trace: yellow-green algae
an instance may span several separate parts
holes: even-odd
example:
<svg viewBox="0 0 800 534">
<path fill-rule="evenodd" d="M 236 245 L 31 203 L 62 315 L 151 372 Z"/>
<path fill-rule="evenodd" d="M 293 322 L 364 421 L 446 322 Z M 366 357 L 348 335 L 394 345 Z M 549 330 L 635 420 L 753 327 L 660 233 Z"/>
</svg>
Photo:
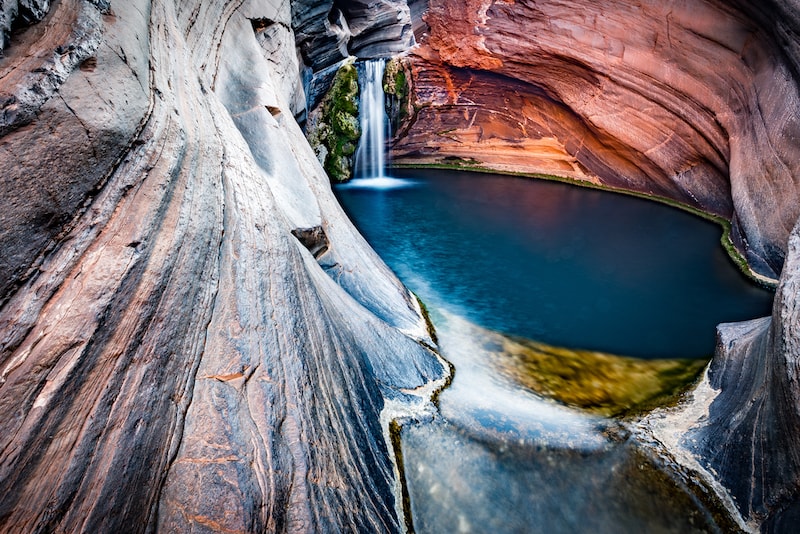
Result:
<svg viewBox="0 0 800 534">
<path fill-rule="evenodd" d="M 539 395 L 603 416 L 630 416 L 672 403 L 697 379 L 708 361 L 693 359 L 640 359 L 599 352 L 556 347 L 539 342 L 481 329 L 484 347 L 498 372 L 515 383 Z"/>
</svg>

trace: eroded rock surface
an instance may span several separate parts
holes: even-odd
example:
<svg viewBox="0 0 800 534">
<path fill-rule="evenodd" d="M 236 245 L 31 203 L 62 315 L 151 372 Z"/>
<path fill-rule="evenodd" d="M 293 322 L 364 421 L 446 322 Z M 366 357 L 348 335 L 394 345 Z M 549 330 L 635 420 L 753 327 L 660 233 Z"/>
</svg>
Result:
<svg viewBox="0 0 800 534">
<path fill-rule="evenodd" d="M 797 130 L 800 107 L 795 30 L 800 18 L 789 3 L 774 2 L 761 8 L 712 1 L 670 2 L 528 2 L 431 0 L 425 18 L 430 35 L 410 59 L 418 115 L 394 146 L 398 163 L 421 155 L 440 159 L 472 152 L 482 165 L 506 170 L 511 167 L 598 181 L 612 186 L 669 197 L 732 219 L 734 242 L 756 272 L 775 279 L 780 272 L 789 232 L 800 214 Z M 423 143 L 432 131 L 438 133 L 431 145 Z"/>
<path fill-rule="evenodd" d="M 294 119 L 296 83 L 280 74 L 292 70 L 266 54 L 264 30 L 276 23 L 285 34 L 289 3 L 137 0 L 116 3 L 104 13 L 92 2 L 63 0 L 48 15 L 66 35 L 80 36 L 87 21 L 94 23 L 88 60 L 60 64 L 65 73 L 24 125 L 14 125 L 0 140 L 3 166 L 0 313 L 0 529 L 5 532 L 258 531 L 401 531 L 395 469 L 386 437 L 388 414 L 411 410 L 429 401 L 414 391 L 447 373 L 435 355 L 417 304 L 345 218 L 332 195 L 327 179 Z M 0 93 L 24 94 L 31 73 L 58 53 L 49 31 L 4 49 L 3 67 L 20 73 L 0 79 Z"/>
<path fill-rule="evenodd" d="M 792 532 L 800 511 L 800 450 L 797 445 L 797 437 L 800 433 L 800 395 L 798 369 L 800 356 L 800 225 L 790 236 L 787 259 L 777 292 L 772 316 L 741 323 L 719 325 L 717 351 L 704 380 L 695 390 L 690 401 L 678 410 L 654 414 L 645 424 L 655 430 L 656 437 L 677 453 L 677 457 L 691 466 L 694 462 L 712 480 L 721 483 L 748 524 L 765 532 Z"/>
<path fill-rule="evenodd" d="M 410 10 L 405 0 L 294 0 L 292 4 L 293 28 L 305 63 L 315 72 L 330 66 L 352 55 L 362 58 L 384 57 L 405 51 L 415 42 L 411 24 Z"/>
</svg>

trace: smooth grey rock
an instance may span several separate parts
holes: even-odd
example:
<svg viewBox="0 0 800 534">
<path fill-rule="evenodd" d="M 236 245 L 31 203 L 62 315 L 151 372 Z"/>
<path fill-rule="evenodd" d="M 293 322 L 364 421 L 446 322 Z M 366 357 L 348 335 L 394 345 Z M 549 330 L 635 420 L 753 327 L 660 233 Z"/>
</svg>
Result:
<svg viewBox="0 0 800 534">
<path fill-rule="evenodd" d="M 361 58 L 385 57 L 408 50 L 415 43 L 411 23 L 410 10 L 405 0 L 363 0 L 343 2 L 327 1 L 299 0 L 292 3 L 292 19 L 298 45 L 303 55 L 304 62 L 316 71 L 326 68 L 351 55 Z"/>
<path fill-rule="evenodd" d="M 800 223 L 791 234 L 787 249 L 788 255 L 777 291 L 772 316 L 739 323 L 722 324 L 718 328 L 718 340 L 716 352 L 703 382 L 695 388 L 689 402 L 672 411 L 656 413 L 645 420 L 645 426 L 655 430 L 655 434 L 681 462 L 704 473 L 707 479 L 721 486 L 720 493 L 736 507 L 747 525 L 764 532 L 790 532 L 800 510 L 800 449 L 797 438 L 800 433 L 800 285 Z"/>
<path fill-rule="evenodd" d="M 101 18 L 104 35 L 93 59 L 72 72 L 31 122 L 5 133 L 0 160 L 5 170 L 21 166 L 25 173 L 3 181 L 0 197 L 20 217 L 32 217 L 57 194 L 70 196 L 69 221 L 52 226 L 47 249 L 22 252 L 8 268 L 34 266 L 0 291 L 0 528 L 3 532 L 343 531 L 400 532 L 403 519 L 387 423 L 394 417 L 430 407 L 429 392 L 448 372 L 435 354 L 418 303 L 360 237 L 336 202 L 326 177 L 293 117 L 283 77 L 295 67 L 268 61 L 251 20 L 257 5 L 203 0 L 174 3 L 136 0 L 115 5 Z M 315 247 L 316 257 L 291 231 L 316 227 L 327 237 L 327 251 Z M 41 226 L 34 220 L 5 236 L 4 250 L 18 250 Z M 56 5 L 67 15 L 94 4 L 63 1 Z"/>
<path fill-rule="evenodd" d="M 350 53 L 360 58 L 384 57 L 402 52 L 414 45 L 414 36 L 411 25 L 410 10 L 405 0 L 362 0 L 346 2 L 343 9 L 351 31 L 353 35 L 348 46 Z"/>
<path fill-rule="evenodd" d="M 800 498 L 800 449 L 797 438 L 800 433 L 800 336 L 800 225 L 791 235 L 788 247 L 788 256 L 776 295 L 772 317 L 738 324 L 720 325 L 717 354 L 709 370 L 709 383 L 720 392 L 709 407 L 708 419 L 686 436 L 684 443 L 731 493 L 744 516 L 766 525 L 781 520 L 782 515 L 796 507 Z"/>
<path fill-rule="evenodd" d="M 298 48 L 301 52 L 304 63 L 308 65 L 315 71 L 328 67 L 349 56 L 347 45 L 351 36 L 346 20 L 341 11 L 332 0 L 321 1 L 311 0 L 296 0 L 291 3 L 292 11 L 292 25 L 296 38 Z"/>
</svg>

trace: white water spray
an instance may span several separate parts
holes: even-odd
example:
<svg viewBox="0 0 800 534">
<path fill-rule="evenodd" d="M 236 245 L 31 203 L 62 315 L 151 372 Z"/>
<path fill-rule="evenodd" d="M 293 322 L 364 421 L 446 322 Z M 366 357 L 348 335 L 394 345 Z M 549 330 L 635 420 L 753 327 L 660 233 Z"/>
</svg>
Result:
<svg viewBox="0 0 800 534">
<path fill-rule="evenodd" d="M 365 61 L 363 71 L 359 77 L 361 95 L 360 100 L 360 119 L 361 135 L 355 158 L 354 179 L 338 187 L 345 188 L 393 189 L 414 186 L 416 181 L 386 176 L 386 142 L 388 131 L 388 122 L 385 109 L 385 99 L 383 87 L 383 79 L 385 67 L 385 59 L 373 59 Z"/>
<path fill-rule="evenodd" d="M 385 59 L 373 59 L 365 62 L 364 77 L 361 87 L 360 111 L 361 138 L 356 152 L 355 173 L 356 178 L 385 178 L 385 148 L 387 124 L 385 109 L 383 85 L 383 78 L 385 67 Z"/>
</svg>

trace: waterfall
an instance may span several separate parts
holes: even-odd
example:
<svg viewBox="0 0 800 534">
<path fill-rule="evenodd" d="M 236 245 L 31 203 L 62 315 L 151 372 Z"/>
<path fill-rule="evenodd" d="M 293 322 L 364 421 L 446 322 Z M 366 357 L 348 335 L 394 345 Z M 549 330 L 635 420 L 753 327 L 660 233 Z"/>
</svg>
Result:
<svg viewBox="0 0 800 534">
<path fill-rule="evenodd" d="M 385 64 L 385 59 L 373 59 L 365 62 L 363 75 L 361 83 L 360 116 L 361 138 L 356 152 L 355 171 L 355 178 L 385 178 L 385 148 L 387 123 L 384 100 L 383 79 Z"/>
</svg>

